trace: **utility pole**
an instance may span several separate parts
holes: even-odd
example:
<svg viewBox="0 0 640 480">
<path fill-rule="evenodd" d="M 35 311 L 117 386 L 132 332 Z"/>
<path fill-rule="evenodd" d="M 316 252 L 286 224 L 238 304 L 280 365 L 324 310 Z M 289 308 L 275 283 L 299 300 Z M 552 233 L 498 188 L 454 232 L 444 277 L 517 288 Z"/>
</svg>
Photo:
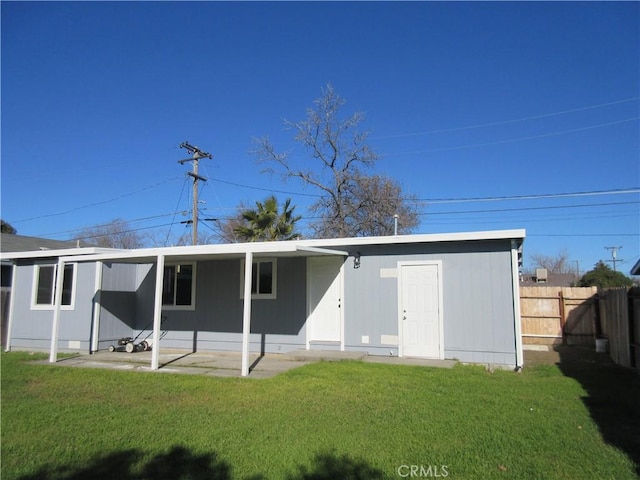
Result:
<svg viewBox="0 0 640 480">
<path fill-rule="evenodd" d="M 198 172 L 199 168 L 198 163 L 200 159 L 207 158 L 212 159 L 212 154 L 203 151 L 185 141 L 179 147 L 185 149 L 193 156 L 190 158 L 178 161 L 182 165 L 187 162 L 193 162 L 193 172 L 187 172 L 187 174 L 193 178 L 193 204 L 192 219 L 191 221 L 193 230 L 192 237 L 192 245 L 198 245 L 198 181 L 208 181 L 205 177 L 200 176 Z"/>
<path fill-rule="evenodd" d="M 611 251 L 612 259 L 613 260 L 607 260 L 607 262 L 609 262 L 613 264 L 613 270 L 616 271 L 616 263 L 624 261 L 624 260 L 617 259 L 617 254 L 618 250 L 622 248 L 622 246 L 617 246 L 619 247 L 613 246 L 609 246 L 611 247 L 603 247 L 606 249 Z"/>
</svg>

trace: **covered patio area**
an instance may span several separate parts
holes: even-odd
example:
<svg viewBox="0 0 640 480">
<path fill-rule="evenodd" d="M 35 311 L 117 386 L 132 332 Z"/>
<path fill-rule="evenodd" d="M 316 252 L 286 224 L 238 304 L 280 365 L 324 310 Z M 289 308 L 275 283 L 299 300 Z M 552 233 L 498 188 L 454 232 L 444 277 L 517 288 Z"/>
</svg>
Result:
<svg viewBox="0 0 640 480">
<path fill-rule="evenodd" d="M 264 258 L 306 258 L 316 256 L 332 256 L 345 257 L 350 254 L 346 251 L 323 248 L 291 242 L 255 243 L 156 248 L 125 251 L 116 251 L 105 254 L 59 257 L 57 270 L 63 272 L 66 264 L 82 262 L 94 262 L 96 266 L 94 306 L 92 329 L 91 351 L 101 356 L 98 346 L 103 275 L 103 265 L 114 263 L 125 264 L 152 265 L 156 270 L 151 279 L 150 305 L 152 309 L 152 324 L 149 342 L 153 347 L 150 352 L 134 353 L 137 362 L 146 361 L 151 371 L 179 362 L 179 356 L 165 361 L 161 358 L 164 353 L 162 349 L 162 324 L 165 296 L 165 267 L 180 262 L 193 262 L 194 267 L 190 274 L 194 275 L 197 262 L 216 260 L 243 260 L 243 273 L 241 282 L 242 294 L 242 308 L 241 329 L 242 341 L 241 352 L 227 354 L 227 361 L 234 362 L 240 366 L 240 376 L 248 376 L 254 362 L 251 357 L 250 342 L 252 315 L 252 307 L 256 278 L 262 274 L 255 271 L 256 262 Z M 53 307 L 53 322 L 49 362 L 54 363 L 58 361 L 58 350 L 63 284 L 63 278 L 60 274 L 57 278 L 56 296 Z M 192 353 L 184 356 L 185 361 L 192 361 L 200 355 L 194 345 Z M 188 296 L 194 299 L 190 309 L 197 310 L 194 289 Z"/>
</svg>

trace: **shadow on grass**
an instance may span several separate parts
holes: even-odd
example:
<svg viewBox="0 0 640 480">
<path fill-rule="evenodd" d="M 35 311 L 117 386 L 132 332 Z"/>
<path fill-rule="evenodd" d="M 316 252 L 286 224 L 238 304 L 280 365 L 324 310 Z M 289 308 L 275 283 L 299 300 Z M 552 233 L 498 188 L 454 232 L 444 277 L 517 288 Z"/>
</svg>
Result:
<svg viewBox="0 0 640 480">
<path fill-rule="evenodd" d="M 62 467 L 42 468 L 33 474 L 22 477 L 18 480 L 83 480 L 87 479 L 100 480 L 232 480 L 231 467 L 227 462 L 219 459 L 215 453 L 195 454 L 183 447 L 175 446 L 168 453 L 157 455 L 142 465 L 138 465 L 144 456 L 143 452 L 136 450 L 124 450 L 97 457 L 84 467 Z M 338 456 L 332 453 L 323 453 L 316 456 L 311 467 L 299 466 L 297 472 L 286 477 L 289 480 L 332 480 L 337 479 L 360 480 L 375 480 L 384 478 L 382 471 L 375 469 L 363 461 L 354 460 L 346 455 Z M 263 475 L 258 474 L 247 478 L 246 480 L 267 480 Z"/>
<path fill-rule="evenodd" d="M 288 477 L 288 480 L 332 480 L 336 479 L 353 480 L 376 480 L 385 478 L 382 471 L 378 470 L 361 460 L 356 460 L 352 459 L 346 455 L 338 456 L 332 453 L 323 453 L 316 456 L 311 469 L 301 466 L 298 467 L 298 472 Z"/>
<path fill-rule="evenodd" d="M 597 425 L 605 441 L 625 453 L 635 464 L 636 473 L 640 475 L 640 403 L 640 372 L 614 364 L 608 355 L 595 352 L 593 348 L 573 346 L 558 346 L 554 348 L 559 355 L 559 367 L 565 376 L 576 379 L 587 392 L 587 396 L 581 399 L 588 409 L 592 418 Z"/>
</svg>

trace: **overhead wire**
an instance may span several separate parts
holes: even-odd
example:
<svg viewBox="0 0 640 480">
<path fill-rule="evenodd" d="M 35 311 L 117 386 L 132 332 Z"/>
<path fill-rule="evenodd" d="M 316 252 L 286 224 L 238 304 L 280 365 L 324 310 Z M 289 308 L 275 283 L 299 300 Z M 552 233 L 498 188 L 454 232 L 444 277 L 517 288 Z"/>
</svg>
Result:
<svg viewBox="0 0 640 480">
<path fill-rule="evenodd" d="M 481 128 L 514 123 L 537 119 L 545 118 L 594 109 L 639 100 L 640 98 L 637 96 L 610 102 L 561 111 L 544 114 L 536 115 L 520 118 L 486 123 L 452 128 L 440 129 L 428 131 L 397 134 L 369 137 L 382 139 L 391 138 L 400 138 L 404 137 L 428 135 L 458 131 Z"/>
<path fill-rule="evenodd" d="M 55 236 L 64 234 L 68 234 L 79 233 L 87 229 L 97 229 L 111 225 L 113 221 L 106 223 L 95 225 L 76 228 L 62 231 L 45 233 L 36 234 L 36 236 Z M 142 222 L 148 220 L 165 217 L 173 214 L 171 213 L 164 213 L 166 214 L 161 214 L 127 220 L 128 219 L 116 219 L 128 224 Z"/>
<path fill-rule="evenodd" d="M 609 126 L 640 120 L 640 117 L 632 117 L 626 119 L 605 123 L 583 127 L 537 135 L 502 140 L 498 141 L 463 145 L 447 147 L 442 147 L 430 149 L 400 152 L 388 152 L 380 154 L 380 156 L 386 156 L 403 155 L 429 153 L 481 147 L 513 143 L 523 141 L 549 137 L 589 130 Z"/>
<path fill-rule="evenodd" d="M 64 211 L 17 220 L 11 220 L 13 224 L 51 217 L 64 215 L 83 209 L 106 204 L 152 189 L 176 179 L 181 177 L 172 177 L 162 181 L 125 194 L 119 195 L 110 199 L 92 203 L 72 208 Z"/>
<path fill-rule="evenodd" d="M 211 177 L 210 176 L 209 180 L 238 187 L 274 193 L 280 193 L 290 195 L 299 196 L 303 196 L 320 198 L 324 195 L 307 193 L 295 192 L 266 188 L 248 185 L 224 180 Z"/>
<path fill-rule="evenodd" d="M 640 193 L 640 187 L 630 187 L 626 188 L 603 190 L 586 191 L 542 194 L 515 195 L 507 196 L 481 197 L 466 197 L 452 198 L 430 199 L 426 198 L 422 199 L 418 198 L 416 202 L 434 204 L 461 203 L 484 202 L 512 200 L 533 200 L 554 198 L 571 197 L 597 196 L 604 195 L 614 195 L 636 193 Z"/>
<path fill-rule="evenodd" d="M 514 208 L 496 209 L 474 210 L 447 212 L 429 212 L 417 213 L 421 216 L 443 215 L 466 214 L 487 213 L 517 212 L 528 211 L 541 210 L 582 208 L 589 207 L 602 206 L 625 205 L 640 204 L 640 201 L 632 201 L 628 202 L 612 202 L 587 204 L 565 205 L 544 206 L 538 207 L 528 207 Z"/>
<path fill-rule="evenodd" d="M 171 224 L 167 232 L 167 235 L 165 239 L 164 245 L 167 246 L 172 228 L 175 222 L 175 218 L 177 215 L 187 182 L 189 176 L 185 175 L 184 180 L 177 204 L 173 216 Z"/>
</svg>

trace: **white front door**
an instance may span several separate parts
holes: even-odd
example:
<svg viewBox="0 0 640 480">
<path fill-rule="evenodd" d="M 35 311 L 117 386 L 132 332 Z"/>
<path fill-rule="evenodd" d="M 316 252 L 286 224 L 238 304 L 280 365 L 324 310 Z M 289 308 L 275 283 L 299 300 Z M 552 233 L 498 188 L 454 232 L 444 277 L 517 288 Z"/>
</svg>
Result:
<svg viewBox="0 0 640 480">
<path fill-rule="evenodd" d="M 430 358 L 443 358 L 441 300 L 440 283 L 440 270 L 438 262 L 433 264 L 400 264 L 399 301 L 399 327 L 401 338 L 402 356 Z"/>
<path fill-rule="evenodd" d="M 308 341 L 342 342 L 342 282 L 341 267 L 343 263 L 343 257 L 309 257 L 307 265 L 308 269 L 308 304 L 309 312 L 307 324 L 308 328 Z"/>
</svg>

